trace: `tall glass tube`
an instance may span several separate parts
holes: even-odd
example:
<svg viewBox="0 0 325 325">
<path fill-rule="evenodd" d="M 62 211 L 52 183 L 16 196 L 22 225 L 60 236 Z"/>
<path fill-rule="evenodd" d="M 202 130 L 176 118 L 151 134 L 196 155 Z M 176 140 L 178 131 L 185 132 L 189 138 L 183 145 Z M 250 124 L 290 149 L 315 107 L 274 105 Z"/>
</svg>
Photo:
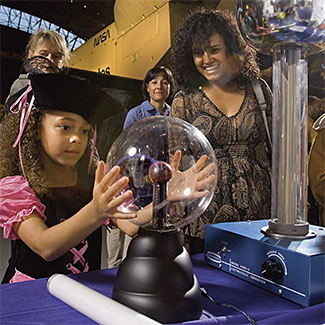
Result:
<svg viewBox="0 0 325 325">
<path fill-rule="evenodd" d="M 241 33 L 248 43 L 256 50 L 266 55 L 273 55 L 273 90 L 272 135 L 273 139 L 272 158 L 272 198 L 271 219 L 267 227 L 263 227 L 262 232 L 267 235 L 280 238 L 299 239 L 310 238 L 316 236 L 315 232 L 309 231 L 309 226 L 307 220 L 307 121 L 308 79 L 307 56 L 321 52 L 325 49 L 325 35 L 324 31 L 325 13 L 325 0 L 315 0 L 301 1 L 295 0 L 237 0 L 237 20 Z"/>
<path fill-rule="evenodd" d="M 273 132 L 272 177 L 272 202 L 271 219 L 266 233 L 271 236 L 280 237 L 298 238 L 311 236 L 307 219 L 307 132 L 308 82 L 307 47 L 290 43 L 275 46 L 273 50 L 273 109 L 272 128 Z"/>
</svg>

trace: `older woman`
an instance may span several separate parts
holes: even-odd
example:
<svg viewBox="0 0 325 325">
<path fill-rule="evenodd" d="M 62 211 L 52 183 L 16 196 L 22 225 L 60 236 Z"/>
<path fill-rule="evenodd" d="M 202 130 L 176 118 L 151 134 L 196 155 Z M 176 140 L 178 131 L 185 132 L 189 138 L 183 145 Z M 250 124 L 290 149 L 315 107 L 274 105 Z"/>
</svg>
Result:
<svg viewBox="0 0 325 325">
<path fill-rule="evenodd" d="M 165 115 L 169 115 L 170 111 L 170 107 L 166 102 L 171 99 L 174 93 L 174 80 L 171 71 L 167 67 L 161 66 L 156 66 L 149 70 L 146 74 L 142 84 L 142 93 L 144 97 L 144 101 L 139 105 L 131 109 L 126 116 L 123 127 L 123 131 L 135 122 L 142 119 L 153 116 Z M 109 268 L 118 266 L 126 256 L 128 246 L 130 242 L 131 238 L 125 234 L 118 228 L 111 230 L 107 235 L 108 266 Z"/>
<path fill-rule="evenodd" d="M 204 214 L 185 229 L 185 243 L 191 254 L 203 251 L 204 225 L 221 222 L 260 219 L 270 218 L 271 189 L 270 170 L 270 160 L 267 148 L 268 142 L 266 130 L 258 103 L 251 82 L 260 76 L 260 71 L 256 61 L 255 52 L 247 46 L 238 29 L 235 19 L 231 13 L 214 10 L 200 9 L 188 16 L 177 32 L 173 52 L 173 69 L 176 82 L 180 90 L 175 96 L 171 109 L 171 116 L 180 118 L 194 125 L 204 133 L 214 148 L 218 163 L 218 178 L 217 187 L 212 202 Z M 260 82 L 267 102 L 267 114 L 271 113 L 271 94 L 264 82 Z"/>
<path fill-rule="evenodd" d="M 147 72 L 142 84 L 142 92 L 145 99 L 140 105 L 133 108 L 129 111 L 127 115 L 125 120 L 123 129 L 125 129 L 138 120 L 140 120 L 147 117 L 159 115 L 169 115 L 170 110 L 170 106 L 165 102 L 171 99 L 174 93 L 174 80 L 171 72 L 167 67 L 158 66 L 151 69 Z"/>
<path fill-rule="evenodd" d="M 43 57 L 47 59 L 40 63 L 38 63 L 38 67 L 42 72 L 47 73 L 52 73 L 57 72 L 67 65 L 70 59 L 71 54 L 66 41 L 63 36 L 55 31 L 49 30 L 44 30 L 40 29 L 37 32 L 30 36 L 28 43 L 25 50 L 24 59 L 29 59 L 33 57 Z M 27 87 L 29 81 L 27 72 L 19 75 L 19 78 L 15 80 L 10 89 L 9 95 L 6 100 L 7 105 L 9 98 L 18 92 Z"/>
</svg>

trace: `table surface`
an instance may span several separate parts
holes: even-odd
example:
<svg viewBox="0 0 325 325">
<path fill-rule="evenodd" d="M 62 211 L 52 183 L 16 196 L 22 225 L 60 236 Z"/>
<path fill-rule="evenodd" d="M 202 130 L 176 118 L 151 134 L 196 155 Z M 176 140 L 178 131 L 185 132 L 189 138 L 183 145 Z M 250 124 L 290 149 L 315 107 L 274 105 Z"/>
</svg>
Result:
<svg viewBox="0 0 325 325">
<path fill-rule="evenodd" d="M 259 324 L 325 324 L 325 303 L 305 308 L 224 272 L 204 263 L 203 254 L 192 256 L 194 271 L 201 286 L 218 302 L 232 304 L 244 311 Z M 94 322 L 85 316 L 56 298 L 47 291 L 47 278 L 37 280 L 11 284 L 0 285 L 0 324 L 93 324 Z M 201 319 L 182 323 L 188 325 L 196 324 L 200 325 L 221 324 L 250 324 L 245 316 L 233 309 L 216 305 L 202 297 L 203 311 Z M 95 290 L 111 298 L 117 269 L 106 269 L 75 275 L 69 275 L 70 277 Z"/>
</svg>

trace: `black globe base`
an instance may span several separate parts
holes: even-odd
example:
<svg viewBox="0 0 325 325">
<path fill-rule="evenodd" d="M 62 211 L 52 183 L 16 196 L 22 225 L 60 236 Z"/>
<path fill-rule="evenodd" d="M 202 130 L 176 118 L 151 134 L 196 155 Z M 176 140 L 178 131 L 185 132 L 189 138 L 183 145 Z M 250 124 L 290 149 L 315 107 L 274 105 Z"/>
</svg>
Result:
<svg viewBox="0 0 325 325">
<path fill-rule="evenodd" d="M 116 282 L 113 292 L 113 299 L 161 323 L 175 323 L 198 319 L 200 318 L 202 311 L 201 297 L 199 284 L 196 278 L 193 274 L 193 267 L 189 256 L 182 244 L 182 237 L 180 231 L 176 229 L 166 232 L 161 232 L 151 229 L 146 229 L 140 228 L 138 236 L 132 240 L 129 247 L 127 256 L 120 266 L 117 275 Z"/>
</svg>

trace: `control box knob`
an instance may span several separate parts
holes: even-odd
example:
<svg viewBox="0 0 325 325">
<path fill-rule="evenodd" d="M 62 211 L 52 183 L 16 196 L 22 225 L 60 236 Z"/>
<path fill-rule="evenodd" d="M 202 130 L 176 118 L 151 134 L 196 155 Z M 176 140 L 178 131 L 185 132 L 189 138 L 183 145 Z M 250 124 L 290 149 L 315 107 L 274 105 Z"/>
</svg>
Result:
<svg viewBox="0 0 325 325">
<path fill-rule="evenodd" d="M 282 278 L 283 276 L 283 270 L 282 266 L 278 260 L 272 258 L 262 263 L 261 267 L 262 271 L 261 272 L 265 278 L 272 280 L 278 280 Z"/>
</svg>

